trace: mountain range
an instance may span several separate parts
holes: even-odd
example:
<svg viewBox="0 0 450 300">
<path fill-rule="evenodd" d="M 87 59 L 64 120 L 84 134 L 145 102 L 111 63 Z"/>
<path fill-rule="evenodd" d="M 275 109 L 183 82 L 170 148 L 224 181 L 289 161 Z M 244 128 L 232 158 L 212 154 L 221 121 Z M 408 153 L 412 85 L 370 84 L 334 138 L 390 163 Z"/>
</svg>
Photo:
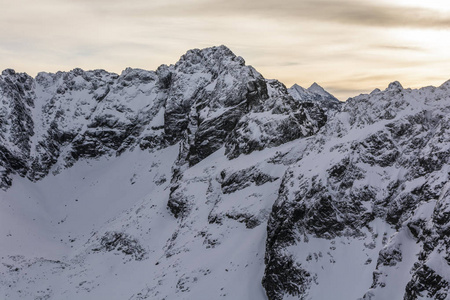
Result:
<svg viewBox="0 0 450 300">
<path fill-rule="evenodd" d="M 119 75 L 102 70 L 41 73 L 34 77 L 8 69 L 0 75 L 0 296 L 5 299 L 311 299 L 379 300 L 390 299 L 450 299 L 450 163 L 450 80 L 436 88 L 406 89 L 395 81 L 385 89 L 359 95 L 342 102 L 315 83 L 307 89 L 297 85 L 287 88 L 282 82 L 267 79 L 225 46 L 188 50 L 175 65 L 162 65 L 155 71 L 128 68 Z"/>
</svg>

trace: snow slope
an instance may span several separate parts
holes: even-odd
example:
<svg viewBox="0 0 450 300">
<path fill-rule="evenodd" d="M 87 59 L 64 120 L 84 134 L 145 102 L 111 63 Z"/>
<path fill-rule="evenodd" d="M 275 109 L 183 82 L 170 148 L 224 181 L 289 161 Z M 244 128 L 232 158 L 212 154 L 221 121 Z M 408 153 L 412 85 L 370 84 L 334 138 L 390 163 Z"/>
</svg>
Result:
<svg viewBox="0 0 450 300">
<path fill-rule="evenodd" d="M 262 151 L 230 161 L 224 155 L 224 149 L 219 150 L 206 160 L 186 170 L 183 177 L 184 194 L 196 199 L 189 216 L 177 220 L 166 207 L 170 190 L 171 165 L 178 155 L 178 144 L 168 148 L 151 153 L 138 150 L 127 152 L 116 158 L 105 157 L 97 160 L 81 161 L 55 175 L 50 175 L 35 183 L 17 176 L 11 189 L 1 192 L 0 235 L 4 244 L 0 251 L 2 256 L 0 290 L 6 299 L 34 299 L 38 296 L 59 299 L 211 299 L 222 297 L 226 299 L 265 299 L 265 294 L 260 282 L 264 272 L 264 247 L 266 236 L 265 224 L 271 207 L 277 196 L 277 189 L 286 166 L 282 165 L 275 168 L 268 161 L 273 151 Z M 253 168 L 276 179 L 260 185 L 237 186 L 238 191 L 224 193 L 219 179 L 223 173 L 231 174 Z M 104 247 L 105 237 L 112 233 L 118 233 L 137 244 Z M 246 223 L 247 219 L 253 219 L 253 223 Z"/>
</svg>

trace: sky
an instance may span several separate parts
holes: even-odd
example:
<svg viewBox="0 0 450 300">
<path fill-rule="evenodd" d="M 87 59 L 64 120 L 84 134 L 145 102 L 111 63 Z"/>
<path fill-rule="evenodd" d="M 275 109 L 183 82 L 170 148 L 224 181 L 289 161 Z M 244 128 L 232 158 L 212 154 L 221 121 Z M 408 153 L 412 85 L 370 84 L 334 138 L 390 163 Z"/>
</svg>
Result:
<svg viewBox="0 0 450 300">
<path fill-rule="evenodd" d="M 225 45 L 259 71 L 265 78 L 278 79 L 288 87 L 295 83 L 307 88 L 315 81 L 341 100 L 378 88 L 383 89 L 392 81 L 400 81 L 404 87 L 438 86 L 450 79 L 450 3 L 446 0 L 304 0 L 127 0 L 0 0 L 0 69 L 11 68 L 34 76 L 39 72 L 68 71 L 77 67 L 87 70 L 102 69 L 118 73 L 127 67 L 155 70 L 160 64 L 173 64 L 189 49 Z"/>
</svg>

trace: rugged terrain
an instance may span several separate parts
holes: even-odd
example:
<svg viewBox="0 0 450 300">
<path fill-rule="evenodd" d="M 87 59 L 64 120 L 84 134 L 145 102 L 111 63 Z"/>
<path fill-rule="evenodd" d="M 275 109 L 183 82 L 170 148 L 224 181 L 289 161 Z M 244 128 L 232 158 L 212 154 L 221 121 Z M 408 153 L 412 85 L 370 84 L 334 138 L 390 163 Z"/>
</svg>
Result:
<svg viewBox="0 0 450 300">
<path fill-rule="evenodd" d="M 448 235 L 450 208 L 449 160 L 450 154 L 450 83 L 416 90 L 405 89 L 395 81 L 385 91 L 378 90 L 340 102 L 316 83 L 307 89 L 295 85 L 288 89 L 277 80 L 268 80 L 224 46 L 190 50 L 174 65 L 159 67 L 155 72 L 128 68 L 119 75 L 101 70 L 39 73 L 36 78 L 7 69 L 0 76 L 0 256 L 0 296 L 7 299 L 399 299 L 450 299 L 450 253 Z"/>
</svg>

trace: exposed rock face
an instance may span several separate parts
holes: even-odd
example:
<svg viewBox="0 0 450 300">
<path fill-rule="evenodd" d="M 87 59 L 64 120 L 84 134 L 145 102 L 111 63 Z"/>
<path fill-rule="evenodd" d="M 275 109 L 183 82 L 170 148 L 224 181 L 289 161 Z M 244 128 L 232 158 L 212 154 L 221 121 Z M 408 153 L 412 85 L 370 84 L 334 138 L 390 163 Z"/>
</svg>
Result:
<svg viewBox="0 0 450 300">
<path fill-rule="evenodd" d="M 27 160 L 30 154 L 31 145 L 30 144 L 30 138 L 34 133 L 33 129 L 34 125 L 30 112 L 34 105 L 34 83 L 31 77 L 24 74 L 17 74 L 12 69 L 3 70 L 0 80 L 0 95 L 1 99 L 0 116 L 0 188 L 7 188 L 11 183 L 11 179 L 9 175 L 13 172 L 16 172 L 23 176 L 27 173 Z"/>
<path fill-rule="evenodd" d="M 106 232 L 104 236 L 100 239 L 100 245 L 96 248 L 91 250 L 95 252 L 104 251 L 118 251 L 124 254 L 129 256 L 138 261 L 144 259 L 146 254 L 145 250 L 139 243 L 136 239 L 122 232 Z"/>
</svg>

